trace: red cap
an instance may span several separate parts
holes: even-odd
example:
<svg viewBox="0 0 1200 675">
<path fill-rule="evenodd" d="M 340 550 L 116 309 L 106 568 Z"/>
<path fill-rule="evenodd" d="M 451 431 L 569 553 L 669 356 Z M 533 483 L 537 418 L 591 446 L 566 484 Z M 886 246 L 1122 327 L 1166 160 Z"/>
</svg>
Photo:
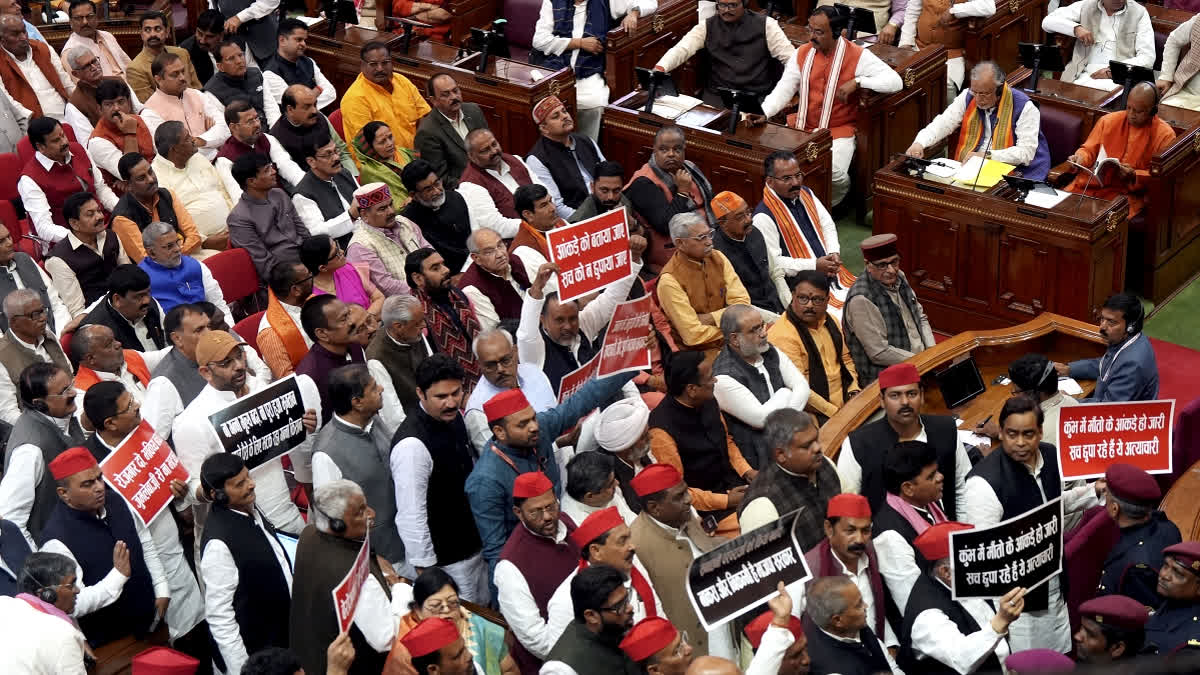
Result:
<svg viewBox="0 0 1200 675">
<path fill-rule="evenodd" d="M 1152 476 L 1145 471 L 1132 465 L 1123 463 L 1117 463 L 1110 466 L 1105 473 L 1107 488 L 1115 497 L 1124 501 L 1140 505 L 1157 505 L 1163 496 L 1158 483 Z"/>
<path fill-rule="evenodd" d="M 831 498 L 827 505 L 826 518 L 845 517 L 870 519 L 872 515 L 868 500 L 860 494 L 842 493 Z"/>
<path fill-rule="evenodd" d="M 658 617 L 647 617 L 633 626 L 620 643 L 619 646 L 632 661 L 639 662 L 644 660 L 670 645 L 679 633 L 676 629 L 668 620 Z"/>
<path fill-rule="evenodd" d="M 495 395 L 482 406 L 488 422 L 494 422 L 531 406 L 520 389 L 510 389 Z"/>
<path fill-rule="evenodd" d="M 594 512 L 585 518 L 570 535 L 571 541 L 582 550 L 592 541 L 610 530 L 620 525 L 624 522 L 616 506 Z"/>
<path fill-rule="evenodd" d="M 1193 574 L 1200 575 L 1200 542 L 1196 541 L 1186 541 L 1164 548 L 1162 552 L 1165 555 L 1171 555 L 1178 562 L 1190 570 Z"/>
<path fill-rule="evenodd" d="M 881 391 L 890 387 L 903 386 L 920 383 L 920 374 L 916 367 L 909 363 L 901 363 L 890 366 L 882 371 L 878 377 L 879 387 Z"/>
<path fill-rule="evenodd" d="M 1045 648 L 1036 648 L 1012 653 L 1005 659 L 1004 666 L 1010 671 L 1015 671 L 1019 673 L 1053 673 L 1070 672 L 1075 669 L 1075 663 L 1068 657 L 1054 650 Z"/>
<path fill-rule="evenodd" d="M 85 470 L 98 466 L 97 461 L 88 449 L 81 447 L 74 447 L 62 452 L 49 463 L 49 469 L 54 480 L 61 480 Z"/>
<path fill-rule="evenodd" d="M 949 557 L 949 538 L 951 533 L 956 531 L 973 529 L 973 525 L 952 521 L 941 523 L 931 526 L 913 540 L 913 544 L 928 561 L 935 561 Z"/>
<path fill-rule="evenodd" d="M 162 646 L 147 649 L 134 656 L 132 660 L 132 675 L 193 675 L 198 669 L 200 664 L 199 660 L 181 652 Z"/>
<path fill-rule="evenodd" d="M 1123 630 L 1134 631 L 1142 630 L 1149 619 L 1150 611 L 1145 605 L 1127 596 L 1116 594 L 1095 597 L 1079 605 L 1079 615 L 1084 618 L 1093 619 L 1097 624 L 1113 626 Z"/>
<path fill-rule="evenodd" d="M 553 485 L 550 479 L 544 474 L 540 472 L 527 472 L 516 477 L 513 484 L 513 498 L 530 498 L 539 496 L 549 491 L 553 490 Z"/>
<path fill-rule="evenodd" d="M 771 624 L 773 617 L 773 612 L 768 610 L 760 615 L 745 627 L 744 633 L 754 649 L 758 649 L 763 636 L 768 628 Z M 790 616 L 788 629 L 798 641 L 803 635 L 803 626 L 801 621 L 794 616 Z"/>
<path fill-rule="evenodd" d="M 414 658 L 425 656 L 453 643 L 460 638 L 457 627 L 448 620 L 436 617 L 432 617 L 423 620 L 401 638 L 401 642 Z"/>
<path fill-rule="evenodd" d="M 630 481 L 630 485 L 638 496 L 642 497 L 668 489 L 682 482 L 683 478 L 679 471 L 669 464 L 656 463 L 645 468 Z"/>
</svg>

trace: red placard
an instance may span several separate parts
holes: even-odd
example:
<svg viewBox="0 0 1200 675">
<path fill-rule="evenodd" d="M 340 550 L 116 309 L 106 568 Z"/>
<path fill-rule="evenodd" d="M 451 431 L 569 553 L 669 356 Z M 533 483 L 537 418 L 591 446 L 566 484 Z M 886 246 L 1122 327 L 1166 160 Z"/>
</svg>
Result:
<svg viewBox="0 0 1200 675">
<path fill-rule="evenodd" d="M 641 298 L 625 302 L 617 306 L 605 334 L 605 338 L 600 353 L 600 360 L 597 371 L 597 378 L 632 370 L 643 370 L 651 367 L 651 356 L 645 342 L 650 333 L 650 313 L 652 300 L 648 295 Z"/>
<path fill-rule="evenodd" d="M 167 506 L 174 497 L 170 486 L 173 479 L 185 481 L 190 477 L 166 441 L 156 434 L 152 426 L 145 419 L 141 424 L 133 431 L 99 465 L 106 480 L 125 500 L 139 519 L 146 525 L 153 521 Z"/>
<path fill-rule="evenodd" d="M 586 383 L 590 379 L 595 377 L 600 361 L 600 355 L 598 354 L 589 361 L 579 368 L 564 376 L 560 382 L 560 389 L 558 400 L 560 404 L 572 395 Z"/>
<path fill-rule="evenodd" d="M 625 209 L 617 209 L 577 223 L 554 229 L 546 233 L 551 262 L 558 264 L 558 291 L 560 301 L 566 301 L 593 293 L 625 278 L 633 273 L 629 247 L 629 239 Z"/>
<path fill-rule="evenodd" d="M 1151 473 L 1170 473 L 1172 469 L 1172 454 L 1171 433 L 1175 400 L 1139 402 L 1092 403 L 1060 407 L 1058 428 L 1059 460 L 1063 480 L 1102 477 L 1109 465 L 1119 463 L 1131 464 Z"/>
<path fill-rule="evenodd" d="M 335 609 L 339 624 L 340 632 L 347 632 L 353 620 L 362 589 L 365 584 L 370 573 L 369 560 L 369 537 L 364 537 L 363 543 L 351 568 L 344 579 L 331 591 Z"/>
</svg>

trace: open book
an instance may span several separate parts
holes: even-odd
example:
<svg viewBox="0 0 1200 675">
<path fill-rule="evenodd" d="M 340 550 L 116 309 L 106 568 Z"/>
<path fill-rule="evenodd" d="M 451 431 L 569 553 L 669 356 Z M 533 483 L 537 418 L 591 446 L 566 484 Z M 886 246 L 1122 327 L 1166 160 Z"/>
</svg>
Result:
<svg viewBox="0 0 1200 675">
<path fill-rule="evenodd" d="M 1120 182 L 1120 162 L 1119 158 L 1108 156 L 1103 146 L 1101 146 L 1094 166 L 1089 168 L 1072 161 L 1068 162 L 1091 176 L 1094 183 L 1102 188 L 1114 185 Z"/>
</svg>

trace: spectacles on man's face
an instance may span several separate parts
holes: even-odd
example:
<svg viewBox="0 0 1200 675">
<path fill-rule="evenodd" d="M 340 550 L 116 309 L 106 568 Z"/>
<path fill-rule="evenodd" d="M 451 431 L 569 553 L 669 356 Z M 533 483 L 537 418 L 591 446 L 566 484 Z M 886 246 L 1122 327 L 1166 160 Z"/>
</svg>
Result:
<svg viewBox="0 0 1200 675">
<path fill-rule="evenodd" d="M 60 398 L 73 397 L 75 394 L 75 382 L 73 378 L 64 389 L 57 393 L 51 394 L 47 394 L 45 398 Z"/>
<path fill-rule="evenodd" d="M 497 360 L 485 361 L 481 364 L 484 370 L 488 372 L 493 372 L 497 370 L 501 367 L 508 368 L 512 366 L 514 362 L 514 355 L 511 351 L 503 357 Z"/>
<path fill-rule="evenodd" d="M 87 22 L 93 21 L 97 19 L 97 14 L 93 11 L 92 13 L 73 15 L 69 18 L 72 23 Z"/>
<path fill-rule="evenodd" d="M 773 179 L 786 183 L 790 183 L 802 181 L 804 177 L 804 173 L 798 170 L 795 174 L 773 176 Z"/>
<path fill-rule="evenodd" d="M 600 611 L 604 612 L 619 613 L 623 612 L 629 607 L 631 598 L 627 593 L 622 600 L 616 604 L 608 607 L 601 607 Z"/>
<path fill-rule="evenodd" d="M 441 179 L 440 178 L 424 187 L 418 187 L 417 190 L 418 194 L 425 195 L 432 194 L 436 190 L 441 190 L 443 186 Z"/>
<path fill-rule="evenodd" d="M 81 65 L 76 64 L 75 70 L 81 72 L 89 70 L 94 68 L 99 70 L 101 66 L 99 59 L 94 57 L 91 61 Z"/>
<path fill-rule="evenodd" d="M 32 321 L 38 321 L 46 319 L 49 311 L 47 308 L 43 307 L 43 308 L 26 313 L 13 315 L 13 318 L 23 318 Z"/>
<path fill-rule="evenodd" d="M 799 305 L 803 306 L 811 303 L 815 306 L 822 306 L 826 304 L 828 300 L 828 296 L 816 295 L 796 295 L 793 300 Z"/>
<path fill-rule="evenodd" d="M 705 232 L 701 234 L 693 236 L 686 237 L 686 239 L 694 240 L 700 242 L 705 242 L 712 241 L 715 233 L 715 229 L 710 229 Z"/>
<path fill-rule="evenodd" d="M 676 648 L 672 654 L 674 657 L 679 658 L 683 656 L 684 650 L 689 646 L 688 634 L 685 630 L 680 633 L 680 641 Z"/>
<path fill-rule="evenodd" d="M 888 269 L 893 267 L 898 270 L 901 259 L 899 255 L 895 257 L 887 260 L 870 262 L 869 264 L 875 269 L 879 271 L 885 271 Z"/>
<path fill-rule="evenodd" d="M 291 285 L 294 287 L 298 286 L 302 286 L 315 278 L 315 275 L 311 274 L 296 281 Z"/>
</svg>

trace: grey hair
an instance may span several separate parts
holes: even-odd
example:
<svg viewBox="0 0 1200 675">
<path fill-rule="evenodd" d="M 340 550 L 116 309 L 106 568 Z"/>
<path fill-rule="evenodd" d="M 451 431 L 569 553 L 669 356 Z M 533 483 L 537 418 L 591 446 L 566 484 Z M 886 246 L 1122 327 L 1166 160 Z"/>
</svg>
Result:
<svg viewBox="0 0 1200 675">
<path fill-rule="evenodd" d="M 1129 502 L 1114 495 L 1109 491 L 1107 496 L 1117 505 L 1121 513 L 1127 517 L 1134 520 L 1142 520 L 1150 516 L 1154 509 L 1153 506 L 1142 505 Z"/>
<path fill-rule="evenodd" d="M 722 314 L 720 321 L 720 330 L 727 340 L 730 335 L 739 332 L 741 320 L 749 314 L 756 314 L 757 310 L 748 305 L 742 304 L 735 304 L 727 307 Z"/>
<path fill-rule="evenodd" d="M 3 312 L 6 317 L 10 318 L 22 314 L 27 303 L 35 299 L 40 300 L 40 296 L 38 292 L 32 289 L 27 288 L 11 291 L 3 300 Z"/>
<path fill-rule="evenodd" d="M 183 123 L 179 121 L 165 121 L 154 131 L 154 143 L 158 153 L 164 155 L 181 142 L 186 137 L 186 129 Z"/>
<path fill-rule="evenodd" d="M 67 51 L 64 55 L 73 70 L 78 68 L 78 61 L 83 57 L 91 54 L 90 50 L 81 46 L 76 46 Z"/>
<path fill-rule="evenodd" d="M 467 246 L 469 253 L 479 253 L 479 245 L 477 241 L 477 235 L 483 232 L 488 232 L 493 234 L 502 240 L 500 234 L 493 229 L 484 227 L 472 232 L 467 239 Z"/>
<path fill-rule="evenodd" d="M 681 238 L 688 238 L 690 229 L 693 225 L 698 223 L 707 225 L 707 221 L 697 213 L 694 212 L 678 213 L 670 219 L 668 225 L 670 235 L 672 239 Z"/>
<path fill-rule="evenodd" d="M 18 584 L 23 592 L 36 595 L 38 591 L 44 588 L 51 588 L 59 585 L 67 578 L 75 573 L 75 562 L 65 555 L 43 551 L 33 553 L 28 556 L 18 574 Z"/>
<path fill-rule="evenodd" d="M 356 482 L 346 479 L 337 479 L 321 486 L 314 491 L 313 499 L 315 508 L 311 510 L 314 526 L 319 530 L 325 532 L 332 532 L 331 519 L 340 519 L 344 521 L 350 498 L 356 495 L 364 495 L 362 488 Z"/>
<path fill-rule="evenodd" d="M 167 223 L 160 221 L 156 221 L 149 224 L 141 233 L 143 246 L 147 252 L 157 243 L 158 239 L 167 234 L 175 232 L 174 227 Z"/>
<path fill-rule="evenodd" d="M 506 329 L 497 327 L 492 329 L 482 331 L 476 335 L 472 342 L 472 352 L 477 359 L 479 358 L 478 351 L 478 345 L 482 342 L 498 335 L 502 336 L 510 349 L 515 344 L 512 335 Z"/>
<path fill-rule="evenodd" d="M 404 323 L 410 321 L 414 314 L 414 309 L 421 306 L 420 301 L 411 295 L 403 294 L 389 297 L 384 302 L 381 314 L 381 325 L 385 329 L 396 323 Z"/>
<path fill-rule="evenodd" d="M 807 611 L 810 617 L 818 627 L 828 630 L 834 616 L 844 613 L 850 608 L 843 594 L 844 589 L 853 583 L 849 578 L 843 575 L 818 578 L 809 585 L 807 592 Z"/>
<path fill-rule="evenodd" d="M 995 61 L 982 61 L 973 66 L 970 76 L 971 81 L 980 77 L 990 69 L 998 86 L 1002 86 L 1004 82 L 1005 74 L 1001 67 Z"/>
<path fill-rule="evenodd" d="M 764 423 L 764 440 L 770 457 L 776 449 L 785 449 L 789 447 L 795 434 L 806 430 L 812 425 L 813 421 L 809 413 L 792 408 L 781 408 L 768 414 Z"/>
</svg>

